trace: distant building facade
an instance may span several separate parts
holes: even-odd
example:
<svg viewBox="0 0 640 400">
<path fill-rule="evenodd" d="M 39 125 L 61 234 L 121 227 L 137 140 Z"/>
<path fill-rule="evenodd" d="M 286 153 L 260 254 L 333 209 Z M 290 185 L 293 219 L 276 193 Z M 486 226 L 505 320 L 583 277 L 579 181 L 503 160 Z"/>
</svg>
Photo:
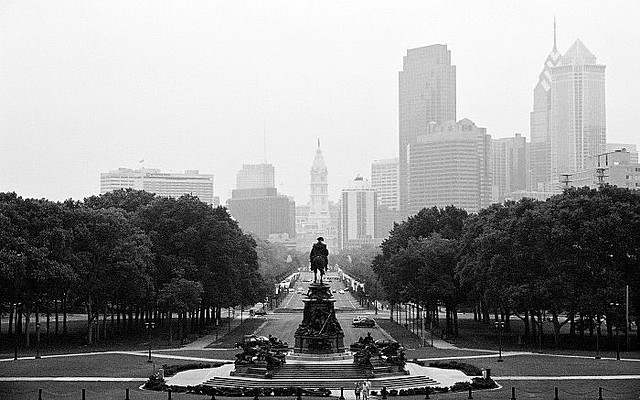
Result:
<svg viewBox="0 0 640 400">
<path fill-rule="evenodd" d="M 276 188 L 256 188 L 252 189 L 237 189 L 232 191 L 232 198 L 227 200 L 227 207 L 232 217 L 237 220 L 242 230 L 253 233 L 263 239 L 292 239 L 296 237 L 295 224 L 295 202 L 287 196 L 278 194 Z"/>
<path fill-rule="evenodd" d="M 241 170 L 237 173 L 236 184 L 236 188 L 240 190 L 245 189 L 267 188 L 271 188 L 275 187 L 275 169 L 272 164 L 262 163 L 260 164 L 244 164 Z"/>
<path fill-rule="evenodd" d="M 492 166 L 492 203 L 502 203 L 512 192 L 528 190 L 529 186 L 528 182 L 529 174 L 528 144 L 525 137 L 520 134 L 515 134 L 515 137 L 501 138 L 492 140 L 491 148 Z"/>
<path fill-rule="evenodd" d="M 361 177 L 356 177 L 350 187 L 342 190 L 341 199 L 341 231 L 340 244 L 342 249 L 347 249 L 365 246 L 366 245 L 377 245 L 376 240 L 375 233 L 377 201 L 377 194 L 375 189 L 371 188 L 370 183 Z"/>
<path fill-rule="evenodd" d="M 330 250 L 339 248 L 338 231 L 338 227 L 336 223 L 335 211 L 331 209 L 336 207 L 329 201 L 328 186 L 328 170 L 325 164 L 319 140 L 316 152 L 310 171 L 310 196 L 308 205 L 298 207 L 296 213 L 296 220 L 297 232 L 296 241 L 300 250 L 308 250 L 316 240 L 317 237 L 323 237 Z"/>
<path fill-rule="evenodd" d="M 638 153 L 636 144 L 609 143 L 606 144 L 606 149 L 605 153 L 612 153 L 616 151 L 627 151 L 629 154 L 631 164 L 637 164 L 639 161 Z"/>
<path fill-rule="evenodd" d="M 402 213 L 406 213 L 409 208 L 409 190 L 408 183 L 409 175 L 408 146 L 416 141 L 419 136 L 427 133 L 431 123 L 442 124 L 456 120 L 456 67 L 451 64 L 451 54 L 446 45 L 432 45 L 413 49 L 409 49 L 403 59 L 403 70 L 399 72 L 399 205 Z"/>
<path fill-rule="evenodd" d="M 566 182 L 568 186 L 579 187 L 587 186 L 592 188 L 596 188 L 604 184 L 608 184 L 623 188 L 636 190 L 640 190 L 640 164 L 631 162 L 631 152 L 624 150 L 616 150 L 596 156 L 594 161 L 591 163 L 592 167 L 577 172 L 569 176 Z"/>
<path fill-rule="evenodd" d="M 409 175 L 408 180 L 409 213 L 415 214 L 425 207 L 444 207 L 452 205 L 474 213 L 491 204 L 492 169 L 491 164 L 491 137 L 486 133 L 486 129 L 477 127 L 471 120 L 464 119 L 458 122 L 452 122 L 444 124 L 432 124 L 429 133 L 418 137 L 416 142 L 409 145 L 408 156 Z"/>
<path fill-rule="evenodd" d="M 113 190 L 130 188 L 139 190 L 143 190 L 160 196 L 178 198 L 185 194 L 189 194 L 198 197 L 201 201 L 214 206 L 219 206 L 219 201 L 218 197 L 213 195 L 214 176 L 210 174 L 200 174 L 198 170 L 188 170 L 183 173 L 167 173 L 157 169 L 139 168 L 141 169 L 119 168 L 119 169 L 100 174 L 100 192 L 103 194 Z"/>
<path fill-rule="evenodd" d="M 374 160 L 371 165 L 371 187 L 377 191 L 378 205 L 386 207 L 393 210 L 399 210 L 399 167 L 398 158 Z"/>
</svg>

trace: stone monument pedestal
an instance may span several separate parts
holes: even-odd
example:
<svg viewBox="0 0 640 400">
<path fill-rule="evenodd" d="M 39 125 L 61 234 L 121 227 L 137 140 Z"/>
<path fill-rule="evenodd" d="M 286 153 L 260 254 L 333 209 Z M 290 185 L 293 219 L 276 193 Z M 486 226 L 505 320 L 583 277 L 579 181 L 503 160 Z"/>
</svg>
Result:
<svg viewBox="0 0 640 400">
<path fill-rule="evenodd" d="M 321 283 L 311 283 L 307 294 L 307 298 L 303 299 L 304 305 L 303 320 L 294 334 L 295 340 L 294 353 L 319 354 L 325 354 L 340 353 L 345 351 L 344 342 L 344 333 L 335 315 L 335 310 L 334 305 L 335 301 L 328 285 Z"/>
</svg>

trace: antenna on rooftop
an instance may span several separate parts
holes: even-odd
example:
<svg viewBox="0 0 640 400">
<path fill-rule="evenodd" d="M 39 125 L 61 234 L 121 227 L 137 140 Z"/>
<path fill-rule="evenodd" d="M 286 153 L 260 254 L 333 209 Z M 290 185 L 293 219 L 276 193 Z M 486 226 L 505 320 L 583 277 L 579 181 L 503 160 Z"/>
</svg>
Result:
<svg viewBox="0 0 640 400">
<path fill-rule="evenodd" d="M 267 162 L 267 149 L 266 130 L 266 117 L 263 122 L 263 145 L 264 161 L 265 165 Z"/>
</svg>

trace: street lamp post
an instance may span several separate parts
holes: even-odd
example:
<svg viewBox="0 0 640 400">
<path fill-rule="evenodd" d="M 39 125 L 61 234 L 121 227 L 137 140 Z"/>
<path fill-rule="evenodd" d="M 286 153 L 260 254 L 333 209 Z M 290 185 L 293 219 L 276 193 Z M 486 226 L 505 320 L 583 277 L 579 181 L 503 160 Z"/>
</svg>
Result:
<svg viewBox="0 0 640 400">
<path fill-rule="evenodd" d="M 144 324 L 148 334 L 148 358 L 147 362 L 150 363 L 152 362 L 151 347 L 151 330 L 155 328 L 155 323 L 153 322 L 145 322 Z"/>
<path fill-rule="evenodd" d="M 495 321 L 495 326 L 498 330 L 499 334 L 499 357 L 497 361 L 498 362 L 503 362 L 502 353 L 502 328 L 504 327 L 505 323 L 504 321 Z"/>
<path fill-rule="evenodd" d="M 14 343 L 14 360 L 18 360 L 18 343 L 17 324 L 19 316 L 18 315 L 18 303 L 14 304 L 15 313 L 14 311 L 15 318 L 14 329 L 13 333 Z"/>
<path fill-rule="evenodd" d="M 36 321 L 36 352 L 35 359 L 39 359 L 41 358 L 40 351 L 40 320 Z"/>
<path fill-rule="evenodd" d="M 615 315 L 613 319 L 614 323 L 615 323 L 616 339 L 616 360 L 620 360 L 620 353 L 619 332 L 619 318 L 618 311 L 619 307 L 621 304 L 617 302 L 613 302 L 609 304 L 611 305 L 609 306 L 614 307 L 615 311 Z"/>
<path fill-rule="evenodd" d="M 596 354 L 595 358 L 596 360 L 601 359 L 599 346 L 600 336 L 601 325 L 601 321 L 599 316 L 597 316 L 596 335 Z"/>
</svg>

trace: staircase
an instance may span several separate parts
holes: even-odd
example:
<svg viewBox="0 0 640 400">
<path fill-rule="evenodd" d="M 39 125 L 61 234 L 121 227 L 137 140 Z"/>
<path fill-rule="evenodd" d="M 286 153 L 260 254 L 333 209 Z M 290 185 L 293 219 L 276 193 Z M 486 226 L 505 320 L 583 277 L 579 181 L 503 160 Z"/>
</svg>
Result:
<svg viewBox="0 0 640 400">
<path fill-rule="evenodd" d="M 205 386 L 233 388 L 273 388 L 300 387 L 306 389 L 316 389 L 321 388 L 334 389 L 338 389 L 342 388 L 351 389 L 356 381 L 360 381 L 364 378 L 355 379 L 351 378 L 311 379 L 261 379 L 225 377 L 216 377 L 204 383 Z M 384 386 L 388 390 L 395 389 L 416 388 L 430 386 L 439 386 L 438 382 L 426 376 L 402 376 L 398 377 L 371 378 L 372 390 L 381 390 Z"/>
</svg>

